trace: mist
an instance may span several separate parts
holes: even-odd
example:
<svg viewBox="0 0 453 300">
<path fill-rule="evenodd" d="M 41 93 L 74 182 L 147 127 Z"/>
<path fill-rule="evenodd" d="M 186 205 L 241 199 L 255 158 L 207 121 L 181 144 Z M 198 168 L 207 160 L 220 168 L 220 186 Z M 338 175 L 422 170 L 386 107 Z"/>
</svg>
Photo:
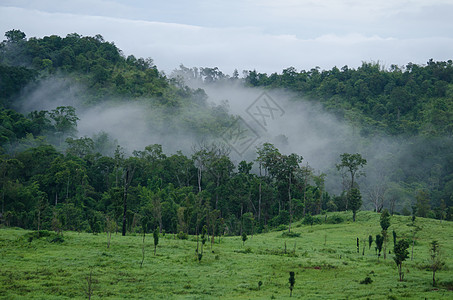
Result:
<svg viewBox="0 0 453 300">
<path fill-rule="evenodd" d="M 381 198 L 388 192 L 392 174 L 396 171 L 412 165 L 417 158 L 411 158 L 411 150 L 406 139 L 395 137 L 377 136 L 365 137 L 361 136 L 358 129 L 325 110 L 313 100 L 303 99 L 285 91 L 265 91 L 261 89 L 244 87 L 240 82 L 226 81 L 208 84 L 198 81 L 187 81 L 186 84 L 193 88 L 203 88 L 208 96 L 206 107 L 221 107 L 239 118 L 242 126 L 248 128 L 248 133 L 253 135 L 238 147 L 227 132 L 218 136 L 206 136 L 200 138 L 199 133 L 187 126 L 187 120 L 193 120 L 198 113 L 199 107 L 187 107 L 181 110 L 169 111 L 156 105 L 154 99 L 100 99 L 95 103 L 88 103 L 87 88 L 71 79 L 63 76 L 52 76 L 28 87 L 15 104 L 16 108 L 23 113 L 38 110 L 52 110 L 59 106 L 74 106 L 79 119 L 78 124 L 78 137 L 93 137 L 105 132 L 111 140 L 112 144 L 120 145 L 129 156 L 135 150 L 143 150 L 147 145 L 160 144 L 167 155 L 180 151 L 189 156 L 193 153 L 195 146 L 201 141 L 227 144 L 231 148 L 230 157 L 236 165 L 242 160 L 252 161 L 256 159 L 256 148 L 266 142 L 272 143 L 284 154 L 296 153 L 303 157 L 303 165 L 308 165 L 313 168 L 315 174 L 326 173 L 326 188 L 329 193 L 339 195 L 343 189 L 343 179 L 335 165 L 339 163 L 341 153 L 359 153 L 368 161 L 363 171 L 367 176 L 361 176 L 357 181 L 362 191 L 364 208 L 373 209 L 373 193 L 383 186 Z M 396 209 L 409 206 L 414 197 L 405 195 L 403 200 Z M 434 162 L 427 160 L 420 163 L 427 169 L 433 168 Z M 262 109 L 260 114 L 253 110 L 258 107 Z M 114 152 L 113 149 L 103 155 L 110 155 Z"/>
<path fill-rule="evenodd" d="M 198 80 L 187 81 L 191 87 L 204 89 L 208 95 L 210 100 L 218 104 L 227 104 L 232 114 L 240 116 L 259 136 L 242 155 L 232 150 L 231 158 L 237 161 L 244 159 L 250 161 L 256 159 L 256 148 L 266 142 L 272 143 L 284 154 L 296 153 L 303 157 L 303 165 L 308 165 L 313 168 L 315 174 L 326 173 L 326 187 L 329 193 L 339 195 L 344 190 L 342 174 L 337 170 L 336 166 L 340 161 L 340 155 L 344 153 L 359 153 L 367 160 L 367 164 L 363 169 L 363 175 L 356 179 L 362 192 L 364 208 L 372 210 L 376 208 L 372 200 L 377 196 L 388 206 L 388 199 L 398 188 L 397 183 L 392 187 L 391 181 L 399 182 L 400 178 L 392 178 L 398 170 L 407 168 L 421 158 L 412 158 L 411 140 L 405 138 L 380 135 L 369 136 L 365 137 L 360 134 L 360 129 L 351 125 L 345 120 L 338 117 L 322 108 L 320 104 L 310 99 L 297 96 L 290 92 L 279 90 L 271 90 L 267 91 L 257 88 L 248 88 L 238 83 L 224 81 L 208 84 Z M 267 117 L 266 126 L 261 126 L 262 121 L 253 118 L 252 107 L 264 103 L 260 99 L 265 94 L 272 106 L 276 107 L 273 118 Z M 404 207 L 409 207 L 414 200 L 414 195 L 399 193 L 400 200 L 396 204 L 395 210 L 400 211 Z M 428 158 L 422 162 L 418 161 L 425 168 L 430 170 L 436 163 Z M 281 114 L 277 108 L 281 109 Z"/>
<path fill-rule="evenodd" d="M 106 133 L 113 143 L 122 147 L 127 155 L 131 155 L 134 150 L 142 150 L 147 146 L 153 144 L 161 144 L 166 155 L 180 150 L 189 156 L 197 137 L 194 130 L 184 126 L 184 121 L 191 118 L 191 111 L 173 111 L 157 106 L 153 99 L 130 99 L 117 97 L 100 99 L 94 104 L 86 100 L 93 98 L 87 96 L 89 92 L 87 88 L 67 77 L 56 75 L 40 81 L 27 87 L 19 99 L 14 105 L 15 109 L 25 114 L 30 112 L 43 110 L 50 111 L 59 106 L 73 106 L 79 119 L 77 123 L 77 137 L 92 137 L 101 133 Z M 101 153 L 107 155 L 112 155 L 114 148 L 108 153 Z"/>
</svg>

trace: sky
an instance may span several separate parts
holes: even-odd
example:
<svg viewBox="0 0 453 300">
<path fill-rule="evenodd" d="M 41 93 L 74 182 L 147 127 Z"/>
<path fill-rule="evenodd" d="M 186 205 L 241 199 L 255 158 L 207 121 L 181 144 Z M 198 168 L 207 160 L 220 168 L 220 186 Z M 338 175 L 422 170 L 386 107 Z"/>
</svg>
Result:
<svg viewBox="0 0 453 300">
<path fill-rule="evenodd" d="M 187 67 L 217 67 L 230 76 L 234 70 L 255 70 L 268 73 L 278 72 L 290 66 L 300 70 L 309 70 L 315 67 L 326 69 L 345 66 L 358 67 L 363 62 L 380 62 L 385 68 L 393 64 L 403 66 L 409 63 L 424 64 L 430 59 L 446 61 L 453 58 L 453 0 L 288 0 L 231 0 L 227 1 L 211 0 L 178 1 L 172 0 L 161 1 L 147 0 L 131 1 L 113 0 L 0 0 L 0 29 L 2 33 L 12 29 L 22 30 L 28 37 L 41 37 L 55 34 L 63 37 L 73 32 L 86 36 L 102 35 L 106 41 L 113 42 L 128 56 L 132 54 L 137 57 L 152 58 L 159 69 L 169 73 L 183 64 Z"/>
</svg>

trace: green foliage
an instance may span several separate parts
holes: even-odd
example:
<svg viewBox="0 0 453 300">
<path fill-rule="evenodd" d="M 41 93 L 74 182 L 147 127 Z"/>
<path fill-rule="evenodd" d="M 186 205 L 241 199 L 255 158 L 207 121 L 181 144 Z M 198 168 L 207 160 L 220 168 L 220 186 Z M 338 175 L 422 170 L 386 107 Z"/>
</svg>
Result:
<svg viewBox="0 0 453 300">
<path fill-rule="evenodd" d="M 356 220 L 356 214 L 362 205 L 362 197 L 360 192 L 359 189 L 355 188 L 352 188 L 352 189 L 348 191 L 347 197 L 348 199 L 349 207 L 353 212 L 353 222 L 357 221 Z"/>
<path fill-rule="evenodd" d="M 185 233 L 181 231 L 181 233 L 180 231 L 177 235 L 178 239 L 185 240 L 189 239 L 188 238 L 188 235 Z"/>
<path fill-rule="evenodd" d="M 439 243 L 435 240 L 433 240 L 430 244 L 430 269 L 431 269 L 433 273 L 432 284 L 434 288 L 436 285 L 436 278 L 435 276 L 436 272 L 443 269 L 445 265 L 445 262 L 441 254 L 440 247 Z"/>
<path fill-rule="evenodd" d="M 300 237 L 301 234 L 296 232 L 290 232 L 284 231 L 286 232 L 283 232 L 281 236 L 283 237 L 290 238 L 295 238 Z"/>
<path fill-rule="evenodd" d="M 245 242 L 248 238 L 246 233 L 244 231 L 242 234 L 242 238 L 241 236 L 243 243 L 244 246 Z"/>
<path fill-rule="evenodd" d="M 370 276 L 366 276 L 363 280 L 360 281 L 360 284 L 371 284 L 373 281 Z"/>
<path fill-rule="evenodd" d="M 156 228 L 153 233 L 154 245 L 154 255 L 156 255 L 156 252 L 157 246 L 159 242 L 159 232 L 157 228 Z"/>
<path fill-rule="evenodd" d="M 387 230 L 390 226 L 390 215 L 388 211 L 389 210 L 384 209 L 381 214 L 380 221 L 380 225 L 382 229 L 382 231 L 387 231 Z"/>
<path fill-rule="evenodd" d="M 314 221 L 314 217 L 310 214 L 312 213 L 307 213 L 303 220 L 303 224 L 305 225 L 309 225 L 311 226 L 313 225 L 315 220 Z"/>
<path fill-rule="evenodd" d="M 289 272 L 290 277 L 289 278 L 289 282 L 290 296 L 292 296 L 292 292 L 295 284 L 295 273 L 292 271 Z"/>
<path fill-rule="evenodd" d="M 316 176 L 311 168 L 299 166 L 303 157 L 294 153 L 286 155 L 269 142 L 257 148 L 260 175 L 254 174 L 253 162 L 242 161 L 236 167 L 221 146 L 208 145 L 190 157 L 178 152 L 170 156 L 163 152 L 162 145 L 152 145 L 133 151 L 133 158 L 127 158 L 119 145 L 104 132 L 96 136 L 76 138 L 78 117 L 73 106 L 60 106 L 48 111 L 34 111 L 25 116 L 11 109 L 27 84 L 31 90 L 42 81 L 59 75 L 86 87 L 82 104 L 87 107 L 105 99 L 127 99 L 141 101 L 165 114 L 156 123 L 168 124 L 165 119 L 183 120 L 180 125 L 193 130 L 195 136 L 204 137 L 220 136 L 236 119 L 229 115 L 226 107 L 209 105 L 206 93 L 200 89 L 190 89 L 176 79 L 169 79 L 159 71 L 150 58 L 124 57 L 114 43 L 105 41 L 102 36 L 86 37 L 74 33 L 62 38 L 56 35 L 29 39 L 19 30 L 11 30 L 0 45 L 0 83 L 2 87 L 0 98 L 0 173 L 3 225 L 33 229 L 89 231 L 95 233 L 103 232 L 105 216 L 110 216 L 116 224 L 124 212 L 124 232 L 136 233 L 140 231 L 139 215 L 148 214 L 151 226 L 173 233 L 193 234 L 205 225 L 213 235 L 239 235 L 243 229 L 248 235 L 274 228 L 281 230 L 292 229 L 291 223 L 306 216 L 307 220 L 323 210 L 353 210 L 355 220 L 359 197 L 350 198 L 354 191 L 337 196 L 325 192 L 324 176 Z M 410 65 L 410 71 L 396 68 L 389 72 L 367 63 L 356 70 L 347 68 L 333 69 L 331 73 L 314 69 L 308 72 L 298 72 L 293 68 L 285 69 L 282 75 L 263 76 L 256 72 L 248 72 L 245 79 L 248 84 L 308 91 L 328 107 L 347 118 L 363 117 L 374 109 L 373 117 L 359 118 L 361 131 L 374 132 L 367 122 L 384 110 L 393 123 L 385 128 L 414 129 L 430 134 L 413 138 L 407 147 L 415 161 L 435 160 L 432 170 L 426 171 L 426 164 L 405 164 L 391 175 L 408 204 L 415 195 L 419 215 L 446 219 L 451 211 L 451 166 L 451 141 L 430 133 L 449 131 L 443 123 L 448 122 L 451 106 L 447 100 L 451 93 L 451 63 L 431 62 L 426 66 Z M 338 167 L 350 175 L 351 187 L 356 187 L 355 181 L 366 162 L 362 155 L 343 153 Z M 217 68 L 201 68 L 199 73 L 203 81 L 215 82 L 230 79 Z M 418 94 L 413 92 L 422 86 L 423 98 L 416 106 L 404 102 L 416 101 Z M 136 171 L 129 185 L 123 180 L 133 164 Z M 335 216 L 324 219 L 328 223 L 337 224 L 345 221 L 344 217 Z M 421 110 L 416 112 L 424 126 L 418 126 L 418 119 L 409 116 L 412 110 Z M 337 101 L 331 102 L 325 91 L 337 94 Z M 128 193 L 127 209 L 123 210 L 125 185 Z M 386 98 L 381 105 L 373 102 L 377 96 Z M 385 82 L 384 87 L 374 84 L 376 77 Z M 186 72 L 196 73 L 194 69 L 181 69 Z M 389 112 L 395 109 L 399 110 L 397 115 Z M 439 116 L 439 125 L 433 116 Z M 381 120 L 378 127 L 386 123 Z"/>
<path fill-rule="evenodd" d="M 378 234 L 377 236 L 376 234 L 375 244 L 376 242 L 376 247 L 378 251 L 378 257 L 380 257 L 382 249 L 382 248 L 384 241 L 384 237 Z"/>
<path fill-rule="evenodd" d="M 394 251 L 394 260 L 398 268 L 399 276 L 399 281 L 403 281 L 404 277 L 404 273 L 402 271 L 402 264 L 408 257 L 409 253 L 408 249 L 409 245 L 409 241 L 405 239 L 399 241 L 395 244 Z"/>
</svg>

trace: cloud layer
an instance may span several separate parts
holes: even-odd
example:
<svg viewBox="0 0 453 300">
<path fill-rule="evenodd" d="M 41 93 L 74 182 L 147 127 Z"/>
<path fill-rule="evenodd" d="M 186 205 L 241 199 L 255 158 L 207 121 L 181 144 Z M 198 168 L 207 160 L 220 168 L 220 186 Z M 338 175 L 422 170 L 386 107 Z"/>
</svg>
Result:
<svg viewBox="0 0 453 300">
<path fill-rule="evenodd" d="M 243 70 L 255 69 L 261 72 L 278 72 L 287 67 L 292 66 L 298 69 L 310 69 L 316 66 L 326 69 L 336 66 L 341 67 L 345 65 L 356 67 L 363 61 L 379 61 L 386 65 L 395 64 L 403 65 L 409 62 L 423 64 L 431 58 L 438 60 L 450 60 L 453 47 L 453 22 L 450 17 L 453 13 L 453 4 L 449 1 L 353 1 L 233 1 L 223 4 L 217 1 L 169 1 L 157 4 L 146 2 L 108 1 L 104 0 L 48 1 L 3 1 L 0 7 L 0 31 L 5 32 L 13 28 L 23 30 L 29 37 L 55 34 L 63 36 L 75 32 L 84 35 L 102 34 L 107 41 L 113 41 L 127 55 L 132 54 L 143 57 L 152 57 L 160 69 L 170 72 L 181 63 L 188 66 L 216 66 L 230 75 L 234 69 Z"/>
</svg>

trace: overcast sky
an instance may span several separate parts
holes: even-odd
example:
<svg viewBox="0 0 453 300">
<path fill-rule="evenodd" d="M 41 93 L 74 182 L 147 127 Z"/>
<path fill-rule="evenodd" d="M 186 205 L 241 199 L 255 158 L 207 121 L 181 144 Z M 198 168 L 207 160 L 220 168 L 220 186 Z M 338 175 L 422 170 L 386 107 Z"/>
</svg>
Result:
<svg viewBox="0 0 453 300">
<path fill-rule="evenodd" d="M 453 59 L 453 0 L 298 0 L 231 0 L 227 1 L 211 0 L 179 1 L 172 0 L 158 1 L 141 0 L 137 1 L 109 0 L 28 0 L 0 0 L 0 31 L 3 33 L 11 29 L 20 29 L 30 37 L 41 37 L 54 34 L 62 36 L 75 32 L 85 36 L 100 34 L 108 41 L 112 41 L 127 55 L 133 54 L 137 57 L 152 57 L 158 68 L 168 73 L 182 64 L 188 67 L 219 67 L 224 73 L 231 74 L 236 67 L 240 71 L 255 69 L 260 72 L 280 72 L 285 68 L 292 66 L 299 70 L 318 66 L 322 69 L 345 66 L 356 67 L 363 61 L 378 61 L 388 67 L 392 64 L 405 65 L 409 62 L 424 64 L 431 58 L 438 60 Z"/>
</svg>

